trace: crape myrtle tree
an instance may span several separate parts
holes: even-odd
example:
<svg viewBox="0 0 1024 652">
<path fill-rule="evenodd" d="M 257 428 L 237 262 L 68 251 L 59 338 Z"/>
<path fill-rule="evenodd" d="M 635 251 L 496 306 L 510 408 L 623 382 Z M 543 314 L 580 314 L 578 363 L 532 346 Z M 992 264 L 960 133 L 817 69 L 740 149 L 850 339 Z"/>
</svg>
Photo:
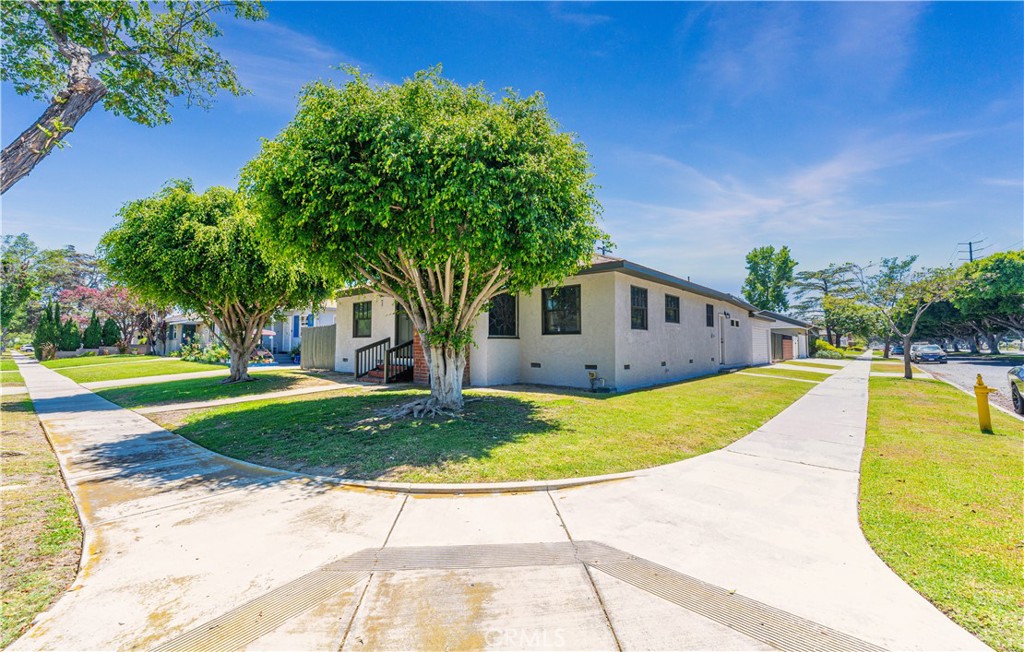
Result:
<svg viewBox="0 0 1024 652">
<path fill-rule="evenodd" d="M 75 306 L 82 314 L 86 310 L 98 311 L 104 314 L 116 324 L 120 337 L 116 344 L 123 350 L 128 350 L 139 328 L 140 316 L 145 311 L 145 305 L 132 291 L 125 287 L 115 285 L 99 289 L 82 286 L 62 291 L 59 296 L 60 302 L 66 306 Z"/>
<path fill-rule="evenodd" d="M 877 270 L 873 275 L 868 273 L 874 266 L 853 266 L 854 274 L 861 288 L 861 298 L 875 308 L 879 316 L 902 341 L 903 347 L 904 375 L 906 379 L 913 379 L 910 354 L 911 343 L 923 314 L 933 305 L 949 297 L 958 281 L 952 269 L 942 268 L 914 271 L 913 266 L 918 256 L 910 256 L 902 260 L 895 258 L 882 258 Z"/>
<path fill-rule="evenodd" d="M 394 411 L 422 416 L 462 410 L 462 379 L 474 321 L 498 293 L 518 293 L 542 284 L 556 284 L 590 262 L 595 242 L 608 239 L 596 224 L 598 209 L 587 151 L 573 135 L 559 131 L 540 93 L 525 97 L 509 91 L 499 100 L 479 85 L 464 87 L 442 77 L 438 67 L 395 85 L 375 85 L 354 69 L 352 80 L 340 87 L 318 82 L 304 88 L 296 117 L 275 140 L 264 142 L 261 152 L 243 171 L 243 183 L 258 205 L 266 227 L 295 256 L 318 268 L 337 270 L 348 283 L 361 285 L 392 298 L 408 314 L 420 336 L 430 374 L 431 396 Z"/>
<path fill-rule="evenodd" d="M 262 240 L 256 227 L 256 218 L 242 198 L 227 188 L 215 187 L 197 195 L 189 181 L 172 181 L 154 196 L 125 204 L 118 213 L 121 222 L 102 237 L 99 250 L 112 278 L 133 290 L 142 299 L 160 305 L 171 305 L 201 315 L 208 324 L 213 324 L 230 352 L 230 376 L 225 382 L 249 381 L 248 359 L 260 341 L 263 327 L 276 310 L 287 307 L 318 304 L 328 297 L 333 286 L 325 275 L 309 273 L 301 262 L 274 258 L 275 245 Z"/>
<path fill-rule="evenodd" d="M 222 33 L 214 17 L 226 13 L 243 20 L 260 20 L 266 15 L 260 3 L 241 0 L 152 3 L 147 1 L 111 0 L 100 2 L 78 2 L 70 0 L 26 0 L 5 2 L 0 17 L 4 36 L 0 51 L 0 79 L 13 84 L 15 92 L 49 103 L 42 115 L 2 151 L 0 192 L 6 192 L 56 147 L 64 146 L 63 139 L 98 102 L 108 111 L 142 125 L 153 126 L 170 122 L 170 105 L 178 97 L 186 105 L 209 106 L 212 96 L 221 89 L 239 96 L 243 91 L 230 64 L 207 43 Z"/>
</svg>

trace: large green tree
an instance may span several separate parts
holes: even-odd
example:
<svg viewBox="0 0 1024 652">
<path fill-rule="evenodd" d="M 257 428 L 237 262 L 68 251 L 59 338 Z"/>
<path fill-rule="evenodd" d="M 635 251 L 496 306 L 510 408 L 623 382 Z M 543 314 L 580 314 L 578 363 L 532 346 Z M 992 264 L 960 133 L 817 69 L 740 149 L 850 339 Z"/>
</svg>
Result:
<svg viewBox="0 0 1024 652">
<path fill-rule="evenodd" d="M 232 66 L 207 42 L 221 33 L 213 17 L 227 12 L 241 19 L 257 20 L 265 17 L 261 3 L 242 0 L 152 3 L 115 0 L 92 2 L 65 0 L 30 0 L 5 2 L 0 17 L 3 39 L 0 49 L 0 79 L 11 82 L 17 92 L 49 103 L 41 116 L 2 151 L 0 192 L 5 192 L 28 173 L 74 129 L 82 117 L 101 101 L 108 111 L 149 127 L 170 122 L 170 106 L 174 98 L 184 98 L 184 104 L 208 107 L 213 95 L 221 89 L 237 95 L 243 92 Z"/>
<path fill-rule="evenodd" d="M 914 270 L 917 255 L 901 259 L 895 258 L 882 258 L 879 266 L 854 266 L 854 274 L 861 286 L 861 297 L 870 305 L 876 309 L 878 314 L 895 334 L 902 339 L 903 346 L 904 374 L 907 379 L 913 378 L 910 355 L 911 343 L 923 314 L 933 305 L 948 298 L 958 282 L 953 270 L 945 268 Z"/>
<path fill-rule="evenodd" d="M 999 335 L 1010 329 L 1024 334 L 1024 250 L 997 253 L 964 265 L 959 269 L 963 283 L 958 284 L 952 298 L 953 303 L 964 317 L 979 324 L 978 329 L 987 337 L 990 353 L 998 353 Z"/>
<path fill-rule="evenodd" d="M 261 339 L 261 332 L 270 317 L 279 309 L 318 304 L 328 297 L 333 286 L 325 275 L 309 273 L 300 261 L 285 261 L 273 255 L 276 245 L 259 237 L 255 217 L 241 197 L 228 189 L 216 187 L 197 195 L 189 181 L 173 181 L 154 196 L 125 204 L 118 213 L 121 222 L 103 236 L 99 249 L 112 277 L 143 298 L 161 305 L 173 305 L 202 316 L 229 348 L 231 359 L 231 374 L 226 383 L 251 380 L 247 371 L 249 358 Z"/>
<path fill-rule="evenodd" d="M 462 379 L 474 321 L 499 292 L 519 293 L 543 284 L 556 284 L 589 263 L 595 242 L 608 237 L 595 225 L 598 212 L 586 149 L 576 137 L 560 131 L 539 93 L 526 97 L 510 92 L 498 100 L 481 86 L 460 87 L 433 69 L 397 85 L 377 85 L 357 72 L 343 88 L 317 82 L 304 89 L 296 117 L 276 139 L 264 143 L 261 153 L 243 172 L 243 183 L 256 200 L 269 230 L 294 256 L 320 268 L 337 270 L 347 282 L 362 284 L 393 299 L 408 313 L 421 339 L 430 371 L 431 397 L 407 408 L 414 413 L 462 409 Z"/>
<path fill-rule="evenodd" d="M 36 267 L 39 252 L 37 247 L 25 233 L 16 236 L 4 234 L 0 248 L 0 343 L 6 345 L 7 339 L 11 332 L 26 327 L 27 308 L 30 301 L 36 293 L 35 288 L 37 280 Z"/>
<path fill-rule="evenodd" d="M 798 314 L 824 328 L 827 341 L 831 344 L 838 346 L 841 333 L 836 331 L 836 327 L 826 300 L 830 298 L 852 298 L 857 292 L 857 282 L 853 275 L 854 265 L 850 263 L 838 264 L 834 263 L 820 270 L 809 270 L 796 273 L 792 285 L 797 303 L 794 307 Z"/>
<path fill-rule="evenodd" d="M 789 307 L 787 292 L 793 281 L 793 274 L 797 263 L 792 258 L 788 246 L 783 246 L 777 251 L 773 245 L 754 248 L 746 255 L 746 267 L 748 274 L 745 280 L 742 290 L 745 299 L 752 304 L 764 310 L 780 312 L 786 311 Z"/>
</svg>

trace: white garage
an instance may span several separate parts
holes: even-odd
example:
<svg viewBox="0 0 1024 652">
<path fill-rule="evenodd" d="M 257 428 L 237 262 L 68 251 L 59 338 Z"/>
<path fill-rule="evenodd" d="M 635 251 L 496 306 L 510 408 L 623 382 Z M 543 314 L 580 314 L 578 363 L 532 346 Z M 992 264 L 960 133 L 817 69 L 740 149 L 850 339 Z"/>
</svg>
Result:
<svg viewBox="0 0 1024 652">
<path fill-rule="evenodd" d="M 758 365 L 769 364 L 771 361 L 771 330 L 776 320 L 753 313 L 750 321 L 752 329 L 752 361 L 753 365 Z"/>
</svg>

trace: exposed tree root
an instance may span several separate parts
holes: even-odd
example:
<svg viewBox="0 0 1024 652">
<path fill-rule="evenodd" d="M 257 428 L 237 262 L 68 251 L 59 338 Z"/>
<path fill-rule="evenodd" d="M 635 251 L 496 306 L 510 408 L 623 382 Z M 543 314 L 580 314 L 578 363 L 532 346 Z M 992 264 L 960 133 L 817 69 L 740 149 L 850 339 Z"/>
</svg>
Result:
<svg viewBox="0 0 1024 652">
<path fill-rule="evenodd" d="M 221 384 L 231 384 L 247 382 L 252 382 L 258 379 L 246 375 L 245 377 L 236 379 L 228 378 L 221 381 Z"/>
<path fill-rule="evenodd" d="M 407 417 L 418 418 L 433 418 L 437 417 L 454 418 L 461 418 L 461 413 L 452 409 L 442 407 L 437 399 L 431 396 L 406 403 L 390 408 L 383 409 L 378 411 L 379 417 L 389 420 L 395 420 Z"/>
</svg>

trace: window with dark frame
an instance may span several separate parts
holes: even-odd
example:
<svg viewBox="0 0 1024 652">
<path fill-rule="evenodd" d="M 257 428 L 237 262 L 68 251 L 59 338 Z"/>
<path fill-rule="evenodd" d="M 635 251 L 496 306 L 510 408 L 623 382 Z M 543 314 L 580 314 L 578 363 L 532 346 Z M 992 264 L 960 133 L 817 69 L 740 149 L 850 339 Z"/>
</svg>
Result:
<svg viewBox="0 0 1024 652">
<path fill-rule="evenodd" d="M 647 289 L 634 286 L 630 286 L 631 306 L 631 328 L 635 330 L 647 330 L 648 326 L 648 293 Z"/>
<path fill-rule="evenodd" d="M 293 315 L 292 328 L 292 337 L 299 337 L 300 333 L 300 319 L 299 315 Z"/>
<path fill-rule="evenodd" d="M 542 290 L 542 333 L 546 335 L 559 334 L 581 334 L 581 285 L 574 285 L 557 288 L 546 288 Z"/>
<path fill-rule="evenodd" d="M 680 301 L 678 296 L 666 295 L 665 298 L 665 323 L 680 323 Z"/>
<path fill-rule="evenodd" d="M 504 293 L 493 297 L 491 308 L 488 315 L 489 331 L 489 337 L 496 338 L 514 338 L 518 336 L 517 321 L 517 297 Z"/>
<path fill-rule="evenodd" d="M 372 301 L 353 303 L 353 337 L 370 337 L 372 334 Z"/>
<path fill-rule="evenodd" d="M 714 308 L 714 304 L 706 304 L 706 323 L 707 327 L 715 327 Z"/>
</svg>

